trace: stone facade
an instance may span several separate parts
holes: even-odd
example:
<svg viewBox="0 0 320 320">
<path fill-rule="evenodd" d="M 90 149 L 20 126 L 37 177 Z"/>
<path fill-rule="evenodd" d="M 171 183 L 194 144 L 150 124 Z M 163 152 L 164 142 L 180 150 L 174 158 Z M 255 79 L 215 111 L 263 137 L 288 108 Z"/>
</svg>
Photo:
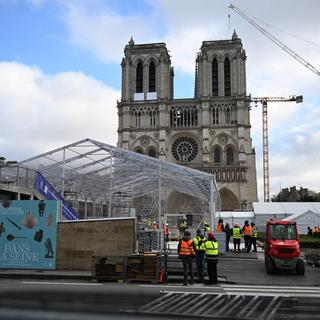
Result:
<svg viewBox="0 0 320 320">
<path fill-rule="evenodd" d="M 173 99 L 173 69 L 168 51 L 165 43 L 135 44 L 133 39 L 126 45 L 122 62 L 122 97 L 117 106 L 119 119 L 118 136 L 118 146 L 123 148 L 152 156 L 211 173 L 215 175 L 222 201 L 222 210 L 246 209 L 251 208 L 251 203 L 257 200 L 257 190 L 255 156 L 250 131 L 250 107 L 246 92 L 246 75 L 245 66 L 246 56 L 241 40 L 235 32 L 230 40 L 204 41 L 196 60 L 195 89 L 195 99 Z"/>
</svg>

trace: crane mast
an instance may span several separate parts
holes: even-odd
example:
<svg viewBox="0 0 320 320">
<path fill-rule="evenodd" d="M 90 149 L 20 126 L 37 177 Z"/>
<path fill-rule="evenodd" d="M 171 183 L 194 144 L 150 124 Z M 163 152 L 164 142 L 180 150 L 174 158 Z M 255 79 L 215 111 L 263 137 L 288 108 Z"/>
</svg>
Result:
<svg viewBox="0 0 320 320">
<path fill-rule="evenodd" d="M 275 37 L 265 29 L 258 24 L 249 17 L 246 13 L 246 12 L 236 6 L 230 3 L 229 8 L 233 10 L 237 13 L 243 18 L 247 21 L 265 36 L 290 55 L 300 63 L 317 75 L 320 76 L 320 71 L 318 70 L 312 65 L 295 52 Z"/>
<path fill-rule="evenodd" d="M 283 97 L 249 97 L 249 101 L 256 103 L 254 104 L 261 103 L 262 105 L 262 116 L 263 138 L 263 172 L 264 194 L 264 202 L 270 202 L 270 194 L 269 171 L 269 152 L 268 129 L 268 110 L 267 106 L 268 102 L 294 102 L 299 103 L 303 102 L 303 95 L 297 96 L 294 95 L 287 98 Z"/>
</svg>

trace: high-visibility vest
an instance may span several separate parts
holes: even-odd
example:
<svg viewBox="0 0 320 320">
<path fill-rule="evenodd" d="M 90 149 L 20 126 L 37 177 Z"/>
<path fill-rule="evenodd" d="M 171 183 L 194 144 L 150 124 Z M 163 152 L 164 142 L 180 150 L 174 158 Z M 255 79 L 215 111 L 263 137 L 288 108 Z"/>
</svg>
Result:
<svg viewBox="0 0 320 320">
<path fill-rule="evenodd" d="M 196 236 L 193 241 L 196 247 L 196 250 L 199 251 L 204 251 L 206 250 L 202 247 L 202 243 L 207 240 L 205 238 L 201 239 L 200 236 Z"/>
<path fill-rule="evenodd" d="M 210 230 L 210 225 L 206 223 L 204 226 L 205 231 L 209 232 Z"/>
<path fill-rule="evenodd" d="M 252 237 L 257 238 L 258 232 L 258 228 L 255 226 L 253 226 L 252 231 Z"/>
<path fill-rule="evenodd" d="M 192 245 L 193 241 L 191 239 L 187 241 L 183 240 L 181 240 L 180 247 L 179 255 L 189 256 L 192 255 L 190 254 L 195 255 L 194 249 Z"/>
<path fill-rule="evenodd" d="M 220 222 L 218 225 L 217 223 L 216 230 L 218 232 L 222 232 L 223 230 L 222 229 L 222 225 Z"/>
<path fill-rule="evenodd" d="M 207 240 L 204 244 L 204 247 L 206 251 L 206 256 L 218 256 L 218 242 L 216 241 Z"/>
<path fill-rule="evenodd" d="M 187 225 L 186 221 L 182 221 L 179 226 L 181 229 L 187 228 Z"/>
<path fill-rule="evenodd" d="M 252 230 L 251 226 L 246 226 L 245 224 L 244 228 L 243 233 L 245 236 L 251 236 L 252 232 Z"/>
<path fill-rule="evenodd" d="M 233 238 L 236 239 L 240 239 L 241 237 L 240 227 L 234 227 L 233 230 Z"/>
</svg>

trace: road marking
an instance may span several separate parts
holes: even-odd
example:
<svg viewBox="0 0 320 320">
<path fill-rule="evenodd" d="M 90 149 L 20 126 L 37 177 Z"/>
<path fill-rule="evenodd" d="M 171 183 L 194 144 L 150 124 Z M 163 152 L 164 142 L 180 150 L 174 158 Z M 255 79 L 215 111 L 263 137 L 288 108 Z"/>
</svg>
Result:
<svg viewBox="0 0 320 320">
<path fill-rule="evenodd" d="M 54 285 L 67 285 L 84 286 L 99 286 L 103 284 L 99 283 L 81 283 L 63 282 L 50 282 L 42 281 L 44 282 L 38 281 L 23 281 L 20 283 L 25 284 L 38 284 L 49 285 L 47 284 Z"/>
</svg>

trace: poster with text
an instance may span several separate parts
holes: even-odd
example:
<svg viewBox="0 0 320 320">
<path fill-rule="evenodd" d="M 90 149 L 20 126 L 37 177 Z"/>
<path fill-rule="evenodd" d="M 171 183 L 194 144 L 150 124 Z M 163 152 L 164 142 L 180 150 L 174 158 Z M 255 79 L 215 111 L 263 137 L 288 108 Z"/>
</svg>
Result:
<svg viewBox="0 0 320 320">
<path fill-rule="evenodd" d="M 51 200 L 4 200 L 0 202 L 0 268 L 5 269 L 55 269 L 56 261 L 57 223 L 58 214 L 61 206 L 59 201 Z"/>
</svg>

